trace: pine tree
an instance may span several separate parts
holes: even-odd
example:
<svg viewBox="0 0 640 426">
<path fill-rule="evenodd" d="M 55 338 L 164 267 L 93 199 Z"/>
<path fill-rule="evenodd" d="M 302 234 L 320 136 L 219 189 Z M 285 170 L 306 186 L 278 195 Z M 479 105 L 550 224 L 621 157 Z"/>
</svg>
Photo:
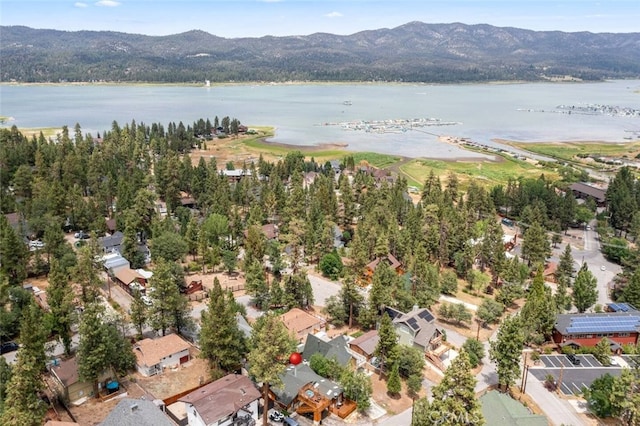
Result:
<svg viewBox="0 0 640 426">
<path fill-rule="evenodd" d="M 71 343 L 73 334 L 72 327 L 75 321 L 75 307 L 73 303 L 73 294 L 67 274 L 63 271 L 57 259 L 53 258 L 51 262 L 51 267 L 49 275 L 49 286 L 47 289 L 47 298 L 52 319 L 52 332 L 56 333 L 61 340 L 65 349 L 65 355 L 71 354 Z"/>
<path fill-rule="evenodd" d="M 414 409 L 412 426 L 427 426 L 435 423 L 450 426 L 466 425 L 483 426 L 485 422 L 479 402 L 475 396 L 476 378 L 472 375 L 468 355 L 463 350 L 446 371 L 441 382 L 432 389 L 433 400 L 430 404 L 426 398 L 418 401 Z"/>
<path fill-rule="evenodd" d="M 142 298 L 140 291 L 134 290 L 132 294 L 132 301 L 130 311 L 130 318 L 132 323 L 136 329 L 138 337 L 141 338 L 143 334 L 143 330 L 148 321 L 148 309 Z"/>
<path fill-rule="evenodd" d="M 378 358 L 380 362 L 380 368 L 383 372 L 395 347 L 398 343 L 398 337 L 395 328 L 389 315 L 385 312 L 381 318 L 380 325 L 378 330 L 379 340 L 374 352 L 374 353 Z"/>
<path fill-rule="evenodd" d="M 248 295 L 252 296 L 254 302 L 259 309 L 268 309 L 270 304 L 269 297 L 269 289 L 261 263 L 255 260 L 246 266 L 246 291 Z"/>
<path fill-rule="evenodd" d="M 11 285 L 20 285 L 27 275 L 26 268 L 28 256 L 29 254 L 25 245 L 21 239 L 10 225 L 4 214 L 0 215 L 0 259 L 3 259 L 0 263 L 0 269 L 7 277 Z"/>
<path fill-rule="evenodd" d="M 90 303 L 85 306 L 81 319 L 79 328 L 80 342 L 78 352 L 78 370 L 79 376 L 82 380 L 94 383 L 94 395 L 98 398 L 98 388 L 97 379 L 102 372 L 110 366 L 110 356 L 114 353 L 115 344 L 108 338 L 103 321 L 105 311 L 103 306 L 98 303 Z"/>
<path fill-rule="evenodd" d="M 622 300 L 636 307 L 640 306 L 640 267 L 634 272 L 629 281 L 622 291 Z"/>
<path fill-rule="evenodd" d="M 263 401 L 269 401 L 269 386 L 281 386 L 281 375 L 285 372 L 290 353 L 296 349 L 296 342 L 289 334 L 283 322 L 276 315 L 266 314 L 258 319 L 253 329 L 251 339 L 251 350 L 247 357 L 250 373 L 257 382 L 262 382 Z M 268 425 L 267 409 L 263 409 L 263 426 Z"/>
<path fill-rule="evenodd" d="M 186 324 L 182 323 L 188 319 L 189 308 L 187 299 L 181 295 L 173 273 L 171 265 L 162 259 L 157 262 L 154 274 L 149 283 L 152 289 L 150 296 L 152 303 L 149 314 L 150 325 L 155 330 L 160 330 L 164 336 L 167 330 L 174 326 L 178 331 Z"/>
<path fill-rule="evenodd" d="M 584 312 L 596 302 L 598 297 L 597 280 L 589 270 L 586 263 L 584 263 L 577 274 L 573 288 L 573 298 L 574 304 L 580 313 Z"/>
<path fill-rule="evenodd" d="M 514 383 L 519 376 L 521 356 L 524 342 L 524 335 L 522 331 L 522 321 L 519 315 L 505 319 L 499 329 L 496 341 L 490 341 L 490 357 L 492 361 L 496 363 L 499 384 L 505 390 Z"/>
<path fill-rule="evenodd" d="M 558 266 L 556 273 L 558 280 L 565 278 L 568 286 L 571 286 L 571 279 L 575 270 L 573 268 L 574 260 L 572 256 L 570 244 L 567 244 L 560 258 Z"/>
<path fill-rule="evenodd" d="M 567 291 L 568 286 L 567 283 L 567 278 L 562 277 L 558 280 L 558 284 L 556 292 L 554 296 L 554 301 L 557 312 L 561 314 L 570 309 L 572 305 L 571 301 L 571 297 Z"/>
<path fill-rule="evenodd" d="M 0 417 L 0 424 L 8 426 L 41 426 L 47 408 L 39 397 L 40 391 L 45 387 L 40 375 L 45 370 L 45 341 L 47 332 L 43 327 L 42 315 L 39 307 L 32 302 L 23 312 L 20 329 L 22 346 L 18 351 L 17 362 L 12 370 L 11 378 L 7 384 L 7 391 L 4 403 L 5 410 Z"/>
<path fill-rule="evenodd" d="M 541 267 L 539 267 L 537 273 L 532 282 L 525 304 L 522 309 L 521 314 L 525 342 L 534 342 L 540 344 L 550 335 L 554 325 L 556 316 L 555 304 L 549 288 L 545 286 Z"/>
<path fill-rule="evenodd" d="M 90 243 L 80 248 L 78 252 L 77 263 L 73 270 L 72 275 L 74 279 L 80 286 L 82 290 L 82 294 L 81 299 L 83 304 L 90 304 L 97 300 L 99 293 L 99 288 L 102 282 L 98 273 L 99 270 L 95 260 L 95 253 L 92 246 L 97 243 L 91 240 Z"/>
<path fill-rule="evenodd" d="M 522 247 L 522 254 L 528 261 L 528 265 L 530 266 L 544 263 L 551 253 L 550 243 L 546 232 L 542 226 L 538 222 L 534 222 L 524 233 L 524 241 Z"/>
<path fill-rule="evenodd" d="M 213 376 L 218 377 L 222 376 L 224 372 L 231 372 L 236 371 L 240 368 L 246 349 L 244 334 L 238 329 L 236 303 L 232 295 L 222 289 L 219 281 L 216 277 L 209 295 L 208 309 L 202 312 L 200 337 L 201 357 L 208 360 Z"/>
<path fill-rule="evenodd" d="M 387 391 L 390 395 L 395 396 L 400 394 L 401 390 L 401 381 L 397 361 L 392 366 L 389 376 L 387 380 Z"/>
</svg>

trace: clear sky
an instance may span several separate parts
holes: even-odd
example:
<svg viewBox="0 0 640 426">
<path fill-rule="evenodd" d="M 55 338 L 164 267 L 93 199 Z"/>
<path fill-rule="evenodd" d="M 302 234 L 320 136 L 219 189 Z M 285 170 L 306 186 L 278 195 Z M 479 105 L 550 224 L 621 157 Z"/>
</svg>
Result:
<svg viewBox="0 0 640 426">
<path fill-rule="evenodd" d="M 306 35 L 319 32 L 347 35 L 364 30 L 395 27 L 413 21 L 429 23 L 443 23 L 460 22 L 467 24 L 485 23 L 497 26 L 506 26 L 537 30 L 609 32 L 640 32 L 640 0 L 414 0 L 99 0 L 0 0 L 0 24 L 73 31 L 80 30 L 105 30 L 152 35 L 169 35 L 196 29 L 227 38 L 294 35 Z"/>
</svg>

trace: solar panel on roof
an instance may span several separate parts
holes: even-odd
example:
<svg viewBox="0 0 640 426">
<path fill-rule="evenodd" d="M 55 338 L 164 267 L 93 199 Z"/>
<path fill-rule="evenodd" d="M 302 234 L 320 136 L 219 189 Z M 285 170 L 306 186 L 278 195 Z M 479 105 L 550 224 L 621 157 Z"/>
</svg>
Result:
<svg viewBox="0 0 640 426">
<path fill-rule="evenodd" d="M 409 318 L 407 321 L 408 325 L 414 330 L 417 330 L 419 327 L 415 318 Z"/>
<path fill-rule="evenodd" d="M 427 310 L 424 310 L 418 313 L 418 317 L 428 322 L 430 322 L 435 319 L 434 318 L 432 314 Z"/>
</svg>

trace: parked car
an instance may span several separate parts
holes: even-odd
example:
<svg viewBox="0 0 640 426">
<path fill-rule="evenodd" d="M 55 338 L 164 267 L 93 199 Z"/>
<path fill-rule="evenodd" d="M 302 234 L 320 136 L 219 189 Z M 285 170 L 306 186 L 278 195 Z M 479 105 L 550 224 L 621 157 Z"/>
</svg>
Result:
<svg viewBox="0 0 640 426">
<path fill-rule="evenodd" d="M 145 305 L 150 306 L 152 305 L 152 301 L 150 297 L 146 295 L 142 295 L 141 298 L 141 299 Z"/>
<path fill-rule="evenodd" d="M 580 365 L 581 361 L 579 358 L 578 358 L 573 354 L 568 354 L 567 357 L 572 364 L 575 365 Z"/>
<path fill-rule="evenodd" d="M 90 237 L 91 236 L 83 231 L 79 231 L 74 234 L 74 237 L 78 239 L 89 239 Z"/>
<path fill-rule="evenodd" d="M 3 343 L 0 346 L 0 354 L 3 354 L 15 351 L 19 349 L 19 345 L 14 342 L 11 341 Z"/>
<path fill-rule="evenodd" d="M 273 411 L 269 414 L 269 418 L 271 421 L 278 422 L 283 422 L 285 418 L 284 414 L 278 411 Z"/>
<path fill-rule="evenodd" d="M 30 243 L 28 244 L 30 248 L 34 248 L 36 249 L 43 248 L 45 244 L 42 241 L 38 240 L 33 240 L 28 242 Z"/>
</svg>

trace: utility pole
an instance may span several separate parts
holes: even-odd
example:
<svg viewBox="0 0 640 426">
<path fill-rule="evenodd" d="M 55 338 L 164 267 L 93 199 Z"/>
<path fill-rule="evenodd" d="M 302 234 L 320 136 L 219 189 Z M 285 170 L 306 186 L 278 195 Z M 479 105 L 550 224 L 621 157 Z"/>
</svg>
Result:
<svg viewBox="0 0 640 426">
<path fill-rule="evenodd" d="M 526 374 L 527 372 L 527 358 L 528 352 L 524 352 L 523 372 L 521 380 L 521 385 L 520 389 L 521 393 L 524 393 L 525 381 Z"/>
<path fill-rule="evenodd" d="M 563 365 L 562 363 L 561 368 L 559 375 L 557 386 L 557 391 L 560 391 L 562 383 L 563 377 L 564 367 L 564 363 Z"/>
</svg>

